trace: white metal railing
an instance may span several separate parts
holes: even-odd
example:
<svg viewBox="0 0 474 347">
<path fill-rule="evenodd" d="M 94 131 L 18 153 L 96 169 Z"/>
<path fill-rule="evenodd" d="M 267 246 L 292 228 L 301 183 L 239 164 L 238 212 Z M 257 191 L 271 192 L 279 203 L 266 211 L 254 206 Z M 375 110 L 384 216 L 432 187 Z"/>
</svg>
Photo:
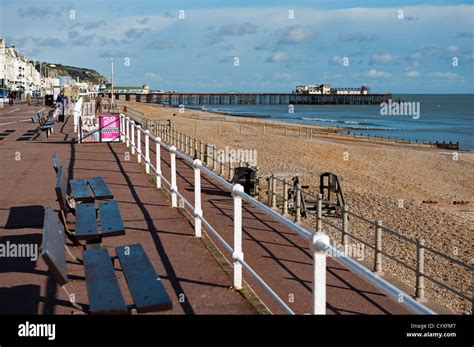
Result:
<svg viewBox="0 0 474 347">
<path fill-rule="evenodd" d="M 243 269 L 269 294 L 286 313 L 295 314 L 292 310 L 256 272 L 244 259 L 244 253 L 242 247 L 242 201 L 245 201 L 278 221 L 308 241 L 310 251 L 313 255 L 313 301 L 312 314 L 326 314 L 326 260 L 327 254 L 333 255 L 343 264 L 383 291 L 389 296 L 416 313 L 425 314 L 434 314 L 434 312 L 391 284 L 330 245 L 329 237 L 322 232 L 322 227 L 318 223 L 318 231 L 313 233 L 282 216 L 277 212 L 244 192 L 240 184 L 231 184 L 202 164 L 199 159 L 194 159 L 177 150 L 175 146 L 169 145 L 148 131 L 143 129 L 127 116 L 120 114 L 120 138 L 127 148 L 131 148 L 132 154 L 137 154 L 137 159 L 139 163 L 144 159 L 146 172 L 150 174 L 150 168 L 156 177 L 156 187 L 161 189 L 163 181 L 171 192 L 172 207 L 178 207 L 178 198 L 193 212 L 195 237 L 201 237 L 203 225 L 232 256 L 233 270 L 233 285 L 236 290 L 242 289 Z M 205 218 L 203 214 L 201 201 L 201 177 L 202 173 L 207 175 L 230 191 L 234 202 L 234 224 L 233 247 L 226 242 Z M 176 178 L 176 156 L 191 164 L 194 170 L 194 205 L 185 198 L 178 190 Z M 170 153 L 171 170 L 170 181 L 165 178 L 161 170 L 161 147 Z M 150 138 L 156 145 L 156 154 L 155 165 L 150 161 Z M 141 149 L 141 134 L 145 136 L 145 155 Z"/>
</svg>

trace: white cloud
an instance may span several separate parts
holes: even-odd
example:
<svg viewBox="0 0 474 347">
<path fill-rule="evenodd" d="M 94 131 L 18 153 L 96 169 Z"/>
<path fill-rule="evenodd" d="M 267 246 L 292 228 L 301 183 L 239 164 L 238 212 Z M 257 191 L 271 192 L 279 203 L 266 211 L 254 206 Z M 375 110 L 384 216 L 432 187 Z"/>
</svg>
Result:
<svg viewBox="0 0 474 347">
<path fill-rule="evenodd" d="M 307 42 L 313 39 L 316 35 L 310 27 L 299 25 L 294 25 L 278 31 L 279 41 L 278 39 L 278 44 L 299 44 Z"/>
<path fill-rule="evenodd" d="M 434 72 L 428 74 L 430 77 L 453 80 L 459 79 L 462 77 L 456 73 L 444 72 Z"/>
<path fill-rule="evenodd" d="M 273 76 L 275 80 L 287 81 L 294 80 L 295 78 L 295 74 L 291 73 L 285 73 L 287 72 L 279 73 L 281 72 L 277 73 Z"/>
<path fill-rule="evenodd" d="M 386 72 L 377 70 L 376 69 L 372 69 L 368 71 L 367 76 L 373 78 L 387 78 L 391 76 L 391 73 Z"/>
<path fill-rule="evenodd" d="M 412 70 L 410 71 L 406 71 L 404 74 L 405 77 L 411 78 L 415 78 L 420 76 L 420 73 L 418 71 Z"/>
<path fill-rule="evenodd" d="M 333 56 L 330 62 L 333 65 L 343 65 L 344 61 L 344 57 L 337 56 Z"/>
<path fill-rule="evenodd" d="M 266 62 L 285 62 L 290 60 L 290 59 L 287 53 L 283 51 L 278 51 L 274 53 L 266 59 Z"/>
<path fill-rule="evenodd" d="M 153 72 L 147 72 L 149 73 L 145 73 L 145 77 L 147 80 L 154 81 L 161 81 L 162 79 L 162 77 L 160 75 Z"/>
<path fill-rule="evenodd" d="M 373 55 L 370 59 L 369 64 L 390 64 L 399 61 L 400 57 L 395 55 L 387 54 L 382 54 L 380 55 Z"/>
</svg>

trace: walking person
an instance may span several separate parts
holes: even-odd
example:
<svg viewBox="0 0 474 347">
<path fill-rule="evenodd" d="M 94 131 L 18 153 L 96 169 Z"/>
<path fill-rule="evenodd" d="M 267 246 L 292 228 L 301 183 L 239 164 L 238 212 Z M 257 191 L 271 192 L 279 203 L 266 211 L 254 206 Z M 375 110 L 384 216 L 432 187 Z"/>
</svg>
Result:
<svg viewBox="0 0 474 347">
<path fill-rule="evenodd" d="M 11 106 L 13 106 L 13 103 L 14 95 L 12 91 L 13 90 L 9 90 L 8 94 L 9 104 Z"/>
</svg>

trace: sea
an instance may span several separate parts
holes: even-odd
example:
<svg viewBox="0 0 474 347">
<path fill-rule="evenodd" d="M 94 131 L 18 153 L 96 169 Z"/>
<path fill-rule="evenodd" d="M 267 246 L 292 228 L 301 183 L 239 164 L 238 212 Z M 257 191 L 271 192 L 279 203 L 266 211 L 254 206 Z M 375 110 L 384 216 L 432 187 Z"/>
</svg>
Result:
<svg viewBox="0 0 474 347">
<path fill-rule="evenodd" d="M 294 105 L 293 114 L 287 105 L 204 105 L 205 109 L 237 116 L 255 116 L 266 117 L 270 120 L 304 124 L 347 127 L 351 129 L 339 131 L 372 136 L 381 136 L 385 138 L 425 142 L 458 142 L 461 150 L 474 151 L 474 94 L 445 94 L 441 95 L 429 94 L 394 94 L 391 100 L 420 104 L 412 104 L 413 108 L 411 114 L 398 114 L 393 107 L 391 112 L 383 112 L 381 105 Z M 419 114 L 412 113 L 419 107 Z"/>
</svg>

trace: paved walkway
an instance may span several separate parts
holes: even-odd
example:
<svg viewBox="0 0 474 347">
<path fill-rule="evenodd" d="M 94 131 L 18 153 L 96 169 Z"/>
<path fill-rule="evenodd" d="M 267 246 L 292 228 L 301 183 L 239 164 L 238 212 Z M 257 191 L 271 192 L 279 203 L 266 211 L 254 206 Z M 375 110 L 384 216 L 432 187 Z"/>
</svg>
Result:
<svg viewBox="0 0 474 347">
<path fill-rule="evenodd" d="M 244 258 L 250 265 L 275 291 L 289 306 L 296 313 L 310 313 L 312 308 L 312 272 L 313 264 L 308 243 L 294 232 L 272 218 L 264 214 L 254 207 L 244 202 L 243 221 L 243 246 Z M 388 297 L 372 285 L 333 259 L 328 258 L 327 277 L 327 314 L 405 314 L 410 313 L 397 302 Z M 203 215 L 225 240 L 228 244 L 233 245 L 233 200 L 229 192 L 225 192 L 223 187 L 204 175 L 202 181 L 202 203 Z M 194 175 L 192 166 L 178 157 L 177 164 L 177 181 L 178 191 L 190 202 L 194 203 Z M 256 293 L 270 309 L 273 313 L 283 313 L 283 311 L 269 295 L 248 275 L 244 273 L 244 279 L 248 281 Z M 162 151 L 163 156 L 162 167 L 165 177 L 170 177 L 170 159 L 168 151 Z M 230 262 L 231 258 L 222 246 L 218 247 Z M 155 158 L 155 151 L 151 150 L 150 158 Z M 212 237 L 217 246 L 221 246 L 219 242 Z"/>
<path fill-rule="evenodd" d="M 200 240 L 193 237 L 193 229 L 184 216 L 170 206 L 169 199 L 155 188 L 151 179 L 133 157 L 128 161 L 124 144 L 76 144 L 70 118 L 63 126 L 57 124 L 54 135 L 45 141 L 17 140 L 34 128 L 32 123 L 15 123 L 0 127 L 0 134 L 6 134 L 0 142 L 0 162 L 2 166 L 0 173 L 0 243 L 10 242 L 39 244 L 41 240 L 42 208 L 47 205 L 57 207 L 53 186 L 55 177 L 52 167 L 52 153 L 58 153 L 71 178 L 83 178 L 100 175 L 105 178 L 118 200 L 127 231 L 125 236 L 104 239 L 109 247 L 141 242 L 174 301 L 174 309 L 169 313 L 253 313 L 244 298 L 231 289 L 231 280 L 213 259 Z M 243 226 L 244 230 L 243 250 L 247 261 L 296 313 L 309 313 L 311 308 L 311 282 L 312 258 L 306 242 L 292 231 L 244 202 Z M 52 281 L 42 260 L 36 263 L 25 259 L 0 258 L 0 313 L 67 313 L 74 311 L 67 301 L 67 297 Z M 327 297 L 329 314 L 395 314 L 408 313 L 401 306 L 333 259 L 328 259 L 328 286 Z M 202 185 L 204 215 L 225 240 L 232 245 L 233 198 L 213 181 L 203 178 Z M 72 281 L 67 288 L 75 294 L 77 303 L 88 303 L 82 267 L 71 261 L 67 266 Z M 178 160 L 178 189 L 189 201 L 193 201 L 193 170 L 186 162 Z M 273 313 L 282 312 L 273 300 L 244 272 L 244 278 Z M 165 176 L 169 177 L 169 154 L 163 150 L 162 166 Z M 124 280 L 119 271 L 121 285 L 128 303 L 132 302 Z M 229 261 L 230 256 L 219 246 Z M 76 257 L 81 255 L 74 250 Z"/>
<path fill-rule="evenodd" d="M 32 140 L 31 134 L 36 125 L 29 122 L 18 122 L 1 113 L 0 123 L 10 123 L 0 126 L 0 237 L 0 244 L 15 243 L 41 244 L 43 207 L 47 206 L 58 207 L 54 191 L 55 175 L 52 166 L 52 154 L 58 153 L 70 179 L 103 176 L 117 199 L 126 228 L 126 236 L 107 238 L 103 242 L 110 247 L 138 243 L 142 244 L 161 278 L 173 301 L 173 310 L 165 312 L 175 314 L 252 314 L 253 310 L 242 296 L 231 289 L 231 281 L 204 246 L 201 240 L 194 238 L 192 225 L 175 209 L 171 208 L 169 202 L 163 193 L 156 191 L 152 182 L 135 160 L 127 161 L 125 155 L 126 147 L 122 144 L 76 144 L 70 117 L 65 124 L 56 124 L 54 135 L 45 141 Z M 65 313 L 78 312 L 69 304 L 67 296 L 54 282 L 48 272 L 45 264 L 40 258 L 37 262 L 24 258 L 0 258 L 0 313 Z M 88 304 L 83 268 L 70 259 L 67 264 L 70 281 L 67 285 L 69 291 L 75 295 L 76 303 Z M 119 270 L 118 278 L 127 303 L 132 303 L 123 275 Z M 15 115 L 19 119 L 25 119 L 43 107 L 31 107 L 12 112 L 24 112 L 23 116 Z M 75 256 L 80 257 L 80 251 L 69 245 Z"/>
</svg>

